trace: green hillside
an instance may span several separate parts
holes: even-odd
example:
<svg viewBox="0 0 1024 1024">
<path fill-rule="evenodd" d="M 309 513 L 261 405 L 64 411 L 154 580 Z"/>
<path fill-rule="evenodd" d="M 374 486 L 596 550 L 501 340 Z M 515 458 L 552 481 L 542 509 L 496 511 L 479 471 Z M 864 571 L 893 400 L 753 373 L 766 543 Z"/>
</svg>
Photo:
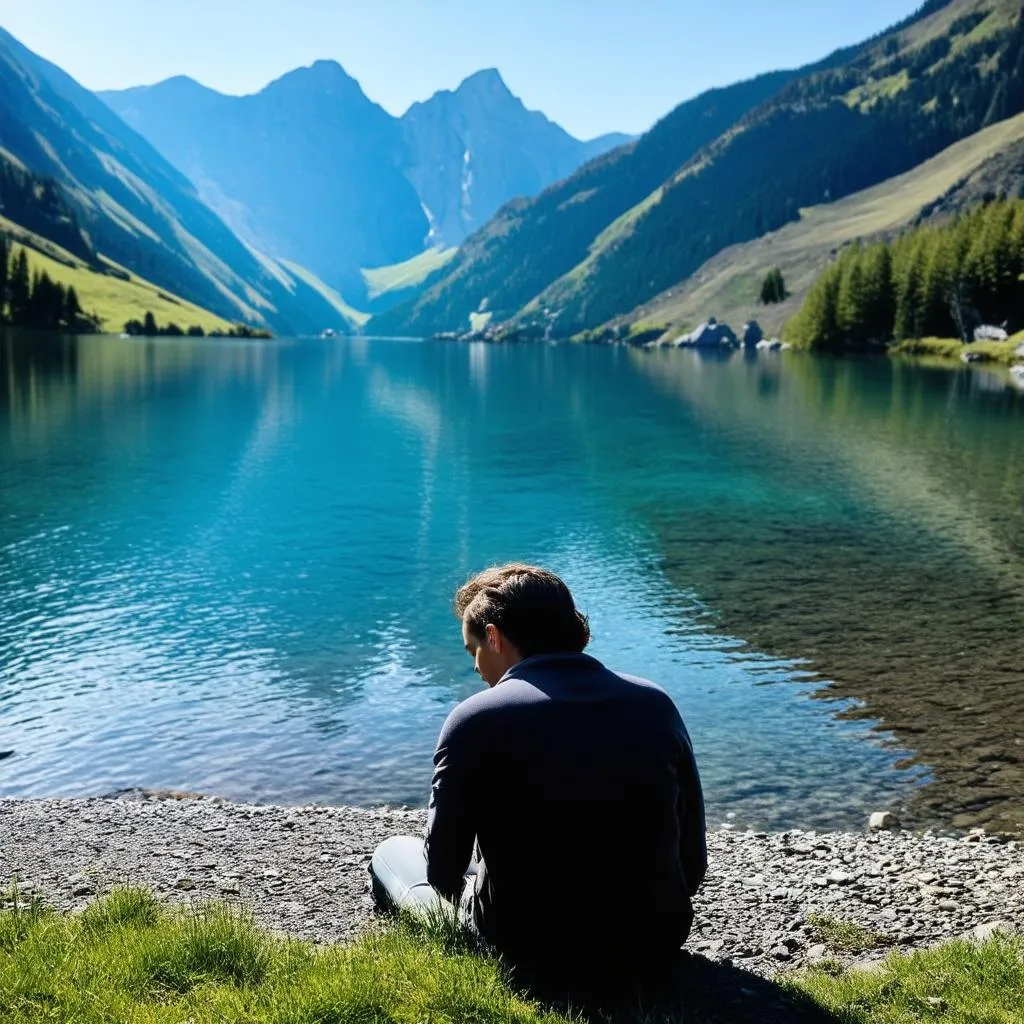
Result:
<svg viewBox="0 0 1024 1024">
<path fill-rule="evenodd" d="M 87 237 L 90 248 L 170 294 L 178 295 L 225 318 L 269 325 L 279 332 L 318 330 L 326 326 L 346 327 L 336 309 L 315 289 L 303 286 L 271 261 L 246 245 L 202 202 L 189 182 L 101 101 L 58 68 L 38 57 L 0 28 L 0 93 L 4 117 L 0 118 L 0 161 L 53 181 Z"/>
<path fill-rule="evenodd" d="M 666 177 L 745 114 L 794 78 L 794 72 L 779 72 L 723 89 L 712 90 L 679 106 L 640 139 L 590 162 L 571 176 L 532 199 L 516 199 L 505 206 L 491 222 L 467 240 L 449 266 L 449 272 L 417 299 L 373 319 L 368 329 L 373 332 L 413 334 L 468 327 L 470 314 L 488 309 L 504 319 L 523 307 L 552 281 L 584 259 L 596 234 L 651 193 Z"/>
<path fill-rule="evenodd" d="M 839 249 L 859 239 L 868 241 L 893 235 L 922 217 L 959 209 L 966 196 L 976 199 L 1005 190 L 1017 180 L 1011 169 L 1024 166 L 1024 113 L 992 126 L 956 144 L 907 173 L 839 201 L 802 210 L 799 220 L 752 242 L 732 246 L 719 253 L 682 284 L 668 290 L 615 323 L 663 324 L 668 332 L 679 334 L 712 315 L 737 327 L 749 318 L 757 319 L 767 333 L 777 335 L 800 306 L 805 295 Z M 759 302 L 761 283 L 770 267 L 780 267 L 791 296 L 784 302 L 766 307 Z M 1015 152 L 1019 160 L 1008 159 Z"/>
<path fill-rule="evenodd" d="M 342 318 L 347 325 L 356 328 L 362 327 L 370 316 L 350 306 L 341 294 L 323 282 L 310 271 L 299 265 L 290 261 L 280 260 L 281 266 L 306 287 L 313 290 L 328 302 L 331 306 Z"/>
<path fill-rule="evenodd" d="M 429 249 L 413 258 L 393 265 L 361 270 L 369 303 L 378 305 L 384 300 L 392 301 L 413 289 L 420 288 L 431 277 L 447 266 L 455 257 L 458 251 L 455 247 Z"/>
<path fill-rule="evenodd" d="M 801 209 L 847 196 L 910 170 L 957 141 L 1024 110 L 1024 37 L 1019 0 L 932 0 L 910 21 L 774 88 L 730 120 L 622 208 L 607 203 L 608 216 L 583 218 L 572 263 L 563 267 L 551 252 L 564 254 L 555 220 L 532 215 L 532 208 L 508 209 L 467 245 L 450 272 L 417 302 L 389 314 L 393 327 L 416 331 L 463 327 L 468 312 L 483 305 L 501 319 L 554 321 L 560 336 L 603 324 L 685 280 L 723 248 L 773 232 L 799 217 Z M 555 209 L 587 208 L 591 201 L 584 171 L 562 186 Z M 637 155 L 658 128 L 631 148 Z M 626 190 L 614 180 L 609 190 L 621 197 Z"/>
<path fill-rule="evenodd" d="M 155 285 L 102 258 L 101 263 L 109 272 L 105 273 L 56 245 L 0 217 L 0 230 L 16 243 L 13 248 L 16 253 L 22 247 L 26 251 L 31 272 L 46 272 L 52 280 L 66 287 L 73 286 L 84 311 L 99 318 L 103 333 L 120 333 L 128 319 L 142 319 L 147 312 L 152 312 L 159 326 L 174 322 L 184 329 L 194 325 L 202 328 L 207 333 L 216 330 L 227 331 L 233 326 L 222 318 L 160 289 Z"/>
<path fill-rule="evenodd" d="M 1024 108 L 1024 34 L 1017 0 L 955 0 L 912 26 L 865 45 L 847 64 L 799 80 L 736 126 L 676 174 L 621 231 L 597 241 L 586 262 L 544 291 L 536 304 L 560 310 L 559 327 L 568 332 L 600 324 L 694 273 L 706 260 L 728 245 L 755 238 L 798 217 L 801 207 L 844 196 L 908 170 L 954 142 Z"/>
</svg>

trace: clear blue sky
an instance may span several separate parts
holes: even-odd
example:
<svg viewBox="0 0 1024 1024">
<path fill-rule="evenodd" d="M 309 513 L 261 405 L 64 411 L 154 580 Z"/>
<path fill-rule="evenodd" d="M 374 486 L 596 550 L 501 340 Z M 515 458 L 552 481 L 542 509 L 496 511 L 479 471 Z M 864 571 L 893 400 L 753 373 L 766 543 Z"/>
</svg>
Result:
<svg viewBox="0 0 1024 1024">
<path fill-rule="evenodd" d="M 817 59 L 839 46 L 856 42 L 905 17 L 921 0 L 1 0 L 0 25 L 92 89 L 121 88 L 185 74 L 225 93 L 254 93 L 282 73 L 320 58 L 337 59 L 362 85 L 368 96 L 396 114 L 441 88 L 452 88 L 474 70 L 497 66 L 514 93 L 582 138 L 613 130 L 641 132 L 678 103 L 711 86 L 727 84 L 765 70 L 795 66 Z"/>
</svg>

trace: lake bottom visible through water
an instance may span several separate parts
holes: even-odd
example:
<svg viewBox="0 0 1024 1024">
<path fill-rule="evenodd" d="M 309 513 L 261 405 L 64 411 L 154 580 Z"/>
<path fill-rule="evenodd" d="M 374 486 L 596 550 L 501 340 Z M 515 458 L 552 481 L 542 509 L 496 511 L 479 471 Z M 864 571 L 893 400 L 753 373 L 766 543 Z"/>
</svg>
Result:
<svg viewBox="0 0 1024 1024">
<path fill-rule="evenodd" d="M 697 748 L 712 827 L 862 829 L 871 810 L 893 807 L 944 828 L 961 814 L 962 768 L 933 742 L 927 707 L 968 707 L 969 674 L 937 683 L 935 701 L 913 695 L 912 679 L 948 662 L 948 648 L 972 635 L 947 608 L 947 598 L 973 594 L 971 629 L 988 639 L 988 653 L 974 664 L 993 680 L 1014 659 L 1014 641 L 996 632 L 1011 606 L 1020 568 L 1020 400 L 912 370 L 784 359 L 717 362 L 611 348 L 460 345 L 351 339 L 262 343 L 0 335 L 0 749 L 0 796 L 93 795 L 134 787 L 172 788 L 261 802 L 424 806 L 436 736 L 449 710 L 479 687 L 449 606 L 455 588 L 481 566 L 514 559 L 543 563 L 564 575 L 593 624 L 593 654 L 615 668 L 655 679 L 677 700 Z M 1011 684 L 994 710 L 987 764 L 1011 764 L 1021 692 Z M 989 770 L 980 796 L 1009 822 L 1019 806 Z"/>
</svg>

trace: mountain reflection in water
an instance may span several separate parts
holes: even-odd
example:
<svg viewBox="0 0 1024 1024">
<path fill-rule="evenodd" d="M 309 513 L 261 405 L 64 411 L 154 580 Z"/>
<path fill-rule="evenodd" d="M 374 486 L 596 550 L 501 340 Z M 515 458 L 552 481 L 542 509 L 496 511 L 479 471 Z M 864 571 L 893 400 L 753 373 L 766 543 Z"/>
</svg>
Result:
<svg viewBox="0 0 1024 1024">
<path fill-rule="evenodd" d="M 702 361 L 689 354 L 572 346 L 498 347 L 358 340 L 253 342 L 52 337 L 0 335 L 0 709 L 4 726 L 0 794 L 99 793 L 137 785 L 215 792 L 231 798 L 299 802 L 423 804 L 435 738 L 448 709 L 477 688 L 449 608 L 452 590 L 477 567 L 515 557 L 546 563 L 565 575 L 593 620 L 595 656 L 663 683 L 682 707 L 701 760 L 712 823 L 749 827 L 861 827 L 870 809 L 906 805 L 927 821 L 1011 825 L 1019 818 L 1019 653 L 1021 553 L 1021 399 L 1009 391 L 981 391 L 970 375 L 876 363 L 779 359 Z M 896 730 L 898 740 L 875 729 L 874 715 Z"/>
</svg>

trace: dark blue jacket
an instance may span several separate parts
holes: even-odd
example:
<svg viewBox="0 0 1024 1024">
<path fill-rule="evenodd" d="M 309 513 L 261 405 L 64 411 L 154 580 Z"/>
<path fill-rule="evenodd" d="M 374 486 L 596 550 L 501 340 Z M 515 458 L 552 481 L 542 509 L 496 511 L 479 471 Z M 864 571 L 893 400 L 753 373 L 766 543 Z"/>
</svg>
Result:
<svg viewBox="0 0 1024 1024">
<path fill-rule="evenodd" d="M 671 697 L 651 682 L 614 673 L 586 654 L 530 656 L 512 668 L 495 688 L 475 694 L 454 709 L 442 729 L 435 756 L 426 845 L 429 883 L 457 903 L 476 839 L 483 862 L 475 881 L 474 924 L 482 935 L 514 960 L 539 963 L 583 962 L 640 951 L 677 949 L 686 938 L 692 919 L 691 899 L 706 871 L 705 825 L 702 792 L 689 736 Z"/>
</svg>

